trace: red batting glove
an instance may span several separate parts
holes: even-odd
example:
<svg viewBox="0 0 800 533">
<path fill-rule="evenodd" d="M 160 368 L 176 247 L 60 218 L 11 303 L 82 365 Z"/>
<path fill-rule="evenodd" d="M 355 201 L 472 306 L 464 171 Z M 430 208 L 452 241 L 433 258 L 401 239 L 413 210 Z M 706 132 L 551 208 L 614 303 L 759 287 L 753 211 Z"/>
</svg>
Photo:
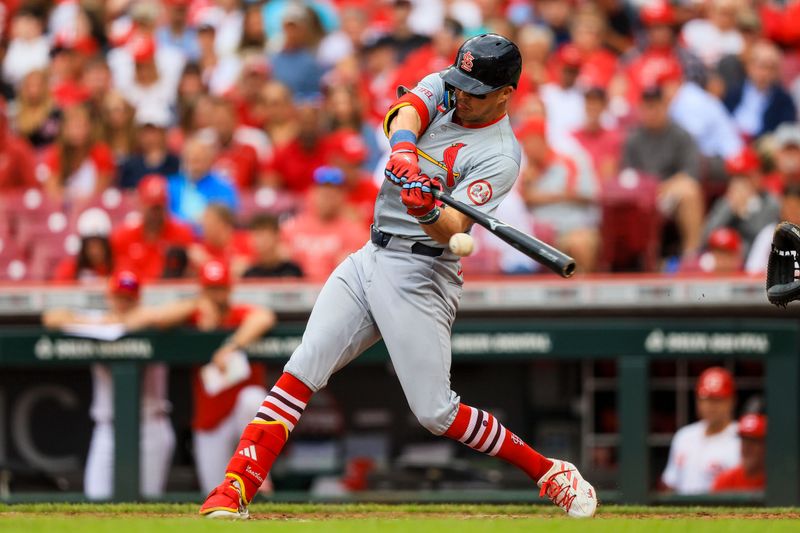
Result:
<svg viewBox="0 0 800 533">
<path fill-rule="evenodd" d="M 388 162 L 385 169 L 385 175 L 387 179 L 396 185 L 400 186 L 409 178 L 418 174 L 420 170 L 416 146 L 410 142 L 398 142 L 392 147 L 392 151 Z"/>
<path fill-rule="evenodd" d="M 408 214 L 420 219 L 426 219 L 442 206 L 441 202 L 434 197 L 433 189 L 442 189 L 441 185 L 436 178 L 432 179 L 423 174 L 411 177 L 402 185 L 401 198 L 402 203 L 406 206 Z"/>
</svg>

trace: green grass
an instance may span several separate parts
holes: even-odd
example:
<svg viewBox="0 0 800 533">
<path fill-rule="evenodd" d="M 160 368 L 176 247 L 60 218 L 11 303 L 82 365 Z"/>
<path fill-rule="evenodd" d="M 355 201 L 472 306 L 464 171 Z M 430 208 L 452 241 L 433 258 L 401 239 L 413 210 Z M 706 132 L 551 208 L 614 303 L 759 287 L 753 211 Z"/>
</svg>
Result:
<svg viewBox="0 0 800 533">
<path fill-rule="evenodd" d="M 422 533 L 523 532 L 570 533 L 574 532 L 645 533 L 729 532 L 734 533 L 800 531 L 800 509 L 731 508 L 719 507 L 640 507 L 602 506 L 595 520 L 581 521 L 569 519 L 554 507 L 522 505 L 455 505 L 441 504 L 421 505 L 351 504 L 282 504 L 262 503 L 251 506 L 252 521 L 233 523 L 204 520 L 197 516 L 197 504 L 32 504 L 0 505 L 0 532 L 17 533 L 61 532 L 66 533 L 207 533 L 240 531 L 279 532 L 385 532 Z"/>
</svg>

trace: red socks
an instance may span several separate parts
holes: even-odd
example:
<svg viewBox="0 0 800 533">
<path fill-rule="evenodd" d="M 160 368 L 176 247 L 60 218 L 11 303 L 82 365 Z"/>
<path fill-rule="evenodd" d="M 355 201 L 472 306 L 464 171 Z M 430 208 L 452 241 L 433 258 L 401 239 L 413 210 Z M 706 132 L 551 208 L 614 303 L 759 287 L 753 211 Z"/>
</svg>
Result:
<svg viewBox="0 0 800 533">
<path fill-rule="evenodd" d="M 245 429 L 235 452 L 226 469 L 226 477 L 238 481 L 243 499 L 249 503 L 265 479 L 279 453 L 280 453 L 290 433 L 296 425 L 313 393 L 306 385 L 290 374 L 284 373 L 267 396 L 253 421 Z"/>
<path fill-rule="evenodd" d="M 459 441 L 480 452 L 499 457 L 520 468 L 536 482 L 552 467 L 553 462 L 535 451 L 521 439 L 503 426 L 495 417 L 488 413 L 460 403 L 456 417 L 444 436 Z"/>
</svg>

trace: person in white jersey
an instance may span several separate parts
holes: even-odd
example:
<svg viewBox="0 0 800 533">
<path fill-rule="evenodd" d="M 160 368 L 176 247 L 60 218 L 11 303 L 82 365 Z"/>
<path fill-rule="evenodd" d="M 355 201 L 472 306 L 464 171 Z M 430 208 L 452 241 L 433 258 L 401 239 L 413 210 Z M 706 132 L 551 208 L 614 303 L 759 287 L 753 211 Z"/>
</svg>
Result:
<svg viewBox="0 0 800 533">
<path fill-rule="evenodd" d="M 662 477 L 663 485 L 678 494 L 700 494 L 709 493 L 716 477 L 722 472 L 737 466 L 740 460 L 740 438 L 737 431 L 738 425 L 734 419 L 735 399 L 735 386 L 733 376 L 722 367 L 712 367 L 705 370 L 698 379 L 696 387 L 696 409 L 700 420 L 678 430 L 672 441 L 667 465 Z"/>
<path fill-rule="evenodd" d="M 159 497 L 164 491 L 175 445 L 175 433 L 169 418 L 171 407 L 168 397 L 168 367 L 163 363 L 150 363 L 144 367 L 141 386 L 140 457 L 140 492 L 145 497 Z M 116 273 L 110 278 L 107 296 L 108 311 L 84 311 L 65 309 L 50 309 L 43 314 L 42 321 L 46 327 L 72 334 L 108 340 L 121 336 L 126 330 L 126 324 L 139 308 L 140 284 L 135 272 L 122 270 Z M 113 496 L 114 473 L 114 436 L 113 381 L 109 365 L 97 363 L 91 366 L 93 391 L 90 415 L 95 424 L 86 463 L 84 479 L 84 492 L 90 500 L 107 500 Z"/>
</svg>

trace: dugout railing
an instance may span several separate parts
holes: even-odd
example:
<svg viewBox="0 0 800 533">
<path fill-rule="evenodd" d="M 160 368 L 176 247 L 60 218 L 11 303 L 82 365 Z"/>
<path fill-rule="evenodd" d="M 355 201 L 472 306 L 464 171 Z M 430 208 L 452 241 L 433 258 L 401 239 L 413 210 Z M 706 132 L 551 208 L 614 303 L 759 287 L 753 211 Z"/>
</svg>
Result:
<svg viewBox="0 0 800 533">
<path fill-rule="evenodd" d="M 650 409 L 649 365 L 653 360 L 687 358 L 737 358 L 762 360 L 765 368 L 764 382 L 769 428 L 767 439 L 767 487 L 762 501 L 769 506 L 800 506 L 800 328 L 797 321 L 777 319 L 594 319 L 566 319 L 459 319 L 453 331 L 453 362 L 481 361 L 489 358 L 505 361 L 615 359 L 617 366 L 617 403 L 620 439 L 618 490 L 605 498 L 623 503 L 665 502 L 664 497 L 650 492 L 648 438 Z M 0 332 L 0 368 L 35 368 L 83 365 L 99 360 L 111 365 L 114 382 L 115 436 L 115 501 L 138 501 L 139 385 L 142 364 L 160 360 L 174 367 L 206 363 L 214 348 L 224 339 L 224 334 L 189 331 L 147 332 L 109 342 L 64 336 L 34 327 L 1 327 Z M 285 361 L 300 341 L 303 324 L 280 324 L 270 335 L 247 349 L 251 357 L 279 363 Z M 362 355 L 357 364 L 381 363 L 389 358 L 381 342 Z"/>
</svg>

